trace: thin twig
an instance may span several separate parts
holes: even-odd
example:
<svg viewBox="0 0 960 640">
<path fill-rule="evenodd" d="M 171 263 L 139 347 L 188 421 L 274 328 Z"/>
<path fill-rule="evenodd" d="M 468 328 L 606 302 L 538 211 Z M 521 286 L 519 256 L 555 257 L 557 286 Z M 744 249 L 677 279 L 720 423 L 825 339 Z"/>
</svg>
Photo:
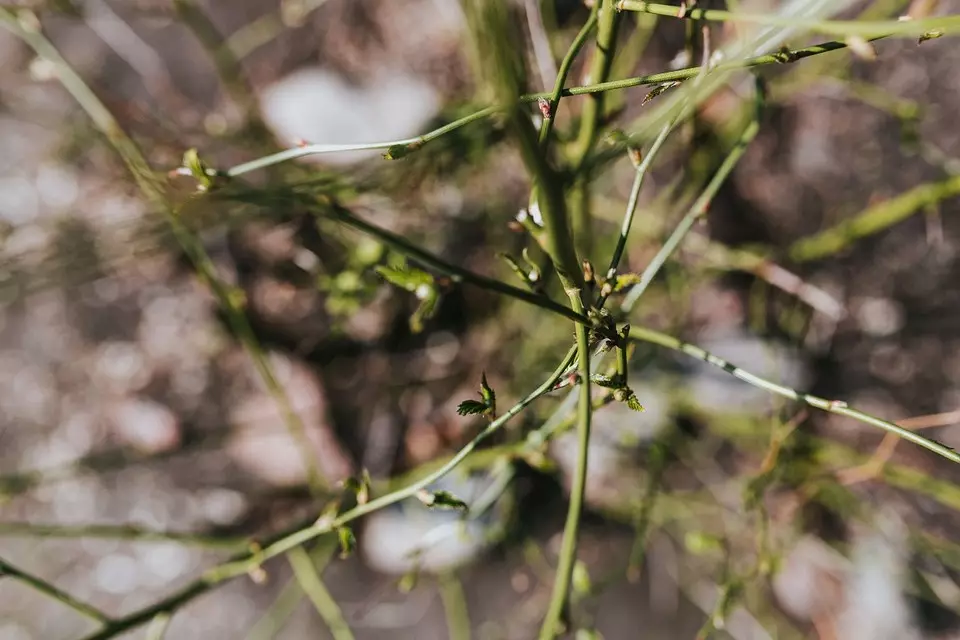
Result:
<svg viewBox="0 0 960 640">
<path fill-rule="evenodd" d="M 848 417 L 895 434 L 953 462 L 960 463 L 960 454 L 945 445 L 923 437 L 904 427 L 849 407 L 845 402 L 826 399 L 801 392 L 765 379 L 744 370 L 698 347 L 657 331 L 633 326 L 630 331 L 630 339 L 659 345 L 685 354 L 711 364 L 752 385 L 778 395 L 830 413 Z"/>
<path fill-rule="evenodd" d="M 334 640 L 354 640 L 354 637 L 338 605 L 322 580 L 319 572 L 310 556 L 302 547 L 296 547 L 287 554 L 288 561 L 292 568 L 297 582 L 310 599 L 318 613 L 326 624 Z"/>
<path fill-rule="evenodd" d="M 552 93 L 544 98 L 548 103 L 549 117 L 544 119 L 539 132 L 539 143 L 545 148 L 556 119 L 559 109 L 560 99 L 563 95 L 565 82 L 575 60 L 596 24 L 596 12 L 592 11 L 588 19 L 584 24 L 574 39 L 562 61 L 557 74 Z"/>
<path fill-rule="evenodd" d="M 413 151 L 442 136 L 469 124 L 493 116 L 498 110 L 494 107 L 487 107 L 417 137 L 388 141 L 357 144 L 308 144 L 288 149 L 237 165 L 223 171 L 223 175 L 233 177 L 302 157 L 328 153 L 405 147 L 408 151 Z M 562 89 L 558 97 L 587 95 L 641 86 L 657 85 L 672 82 L 678 82 L 696 77 L 703 71 L 702 67 L 696 66 L 682 69 Z M 716 71 L 744 69 L 760 66 L 789 63 L 801 59 L 847 48 L 847 42 L 831 41 L 798 49 L 763 55 L 717 65 L 711 68 Z M 551 99 L 554 93 L 533 93 L 521 95 L 518 102 L 525 103 L 536 102 L 540 99 Z"/>
<path fill-rule="evenodd" d="M 106 614 L 93 606 L 78 600 L 69 594 L 40 578 L 22 570 L 0 558 L 0 578 L 8 577 L 18 581 L 51 598 L 56 600 L 84 616 L 102 624 L 111 624 L 111 618 Z"/>
<path fill-rule="evenodd" d="M 912 20 L 884 21 L 824 20 L 812 20 L 768 14 L 737 12 L 711 9 L 693 8 L 681 13 L 682 9 L 677 6 L 654 3 L 637 0 L 618 0 L 617 10 L 643 12 L 661 16 L 697 20 L 728 22 L 743 22 L 770 26 L 791 27 L 828 35 L 872 37 L 883 34 L 894 36 L 916 37 L 935 30 L 951 33 L 960 32 L 960 16 L 950 16 Z"/>
<path fill-rule="evenodd" d="M 758 84 L 754 116 L 742 133 L 734 147 L 729 153 L 702 193 L 691 206 L 673 232 L 642 273 L 639 281 L 625 297 L 621 305 L 621 312 L 624 316 L 629 313 L 643 294 L 666 261 L 674 252 L 695 223 L 705 216 L 713 199 L 759 130 L 759 119 L 763 104 L 763 92 Z"/>
<path fill-rule="evenodd" d="M 154 542 L 175 542 L 180 544 L 211 548 L 232 549 L 236 550 L 249 544 L 249 539 L 241 537 L 218 537 L 192 533 L 151 530 L 136 526 L 90 525 L 67 526 L 25 522 L 0 522 L 0 537 L 28 536 L 34 538 L 94 538 Z"/>
<path fill-rule="evenodd" d="M 435 270 L 449 277 L 456 282 L 462 282 L 517 299 L 524 302 L 553 312 L 579 323 L 591 324 L 590 319 L 582 313 L 560 304 L 545 295 L 522 289 L 498 280 L 481 275 L 445 261 L 413 244 L 401 236 L 361 219 L 343 206 L 333 204 L 332 209 L 333 217 L 344 224 L 373 237 L 389 247 L 424 266 Z"/>
<path fill-rule="evenodd" d="M 454 572 L 442 574 L 439 579 L 439 591 L 446 616 L 449 640 L 470 640 L 471 632 L 469 614 L 462 584 Z"/>
</svg>

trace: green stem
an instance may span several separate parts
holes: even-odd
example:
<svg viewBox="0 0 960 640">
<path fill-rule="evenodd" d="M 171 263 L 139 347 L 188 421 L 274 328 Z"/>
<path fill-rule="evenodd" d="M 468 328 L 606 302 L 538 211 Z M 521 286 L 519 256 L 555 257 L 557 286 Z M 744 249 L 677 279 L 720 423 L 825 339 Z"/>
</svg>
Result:
<svg viewBox="0 0 960 640">
<path fill-rule="evenodd" d="M 0 522 L 0 537 L 24 536 L 34 538 L 93 538 L 157 542 L 166 541 L 182 544 L 213 548 L 237 549 L 249 544 L 249 540 L 241 537 L 213 537 L 199 534 L 150 530 L 135 526 L 88 525 L 72 526 L 51 525 L 22 522 Z"/>
<path fill-rule="evenodd" d="M 435 139 L 469 124 L 492 116 L 498 112 L 497 107 L 487 107 L 417 137 L 388 141 L 358 144 L 315 144 L 292 148 L 231 167 L 222 173 L 230 178 L 301 157 L 327 153 L 405 147 L 412 151 Z M 695 66 L 682 69 L 568 88 L 561 90 L 560 97 L 587 95 L 635 87 L 683 81 L 695 77 L 703 72 L 703 67 Z M 803 48 L 764 55 L 717 65 L 711 70 L 735 70 L 768 65 L 788 63 L 805 58 L 847 48 L 847 42 L 831 41 Z M 519 103 L 535 103 L 540 99 L 551 99 L 553 93 L 532 93 L 519 96 Z"/>
<path fill-rule="evenodd" d="M 953 176 L 943 181 L 920 185 L 902 194 L 888 200 L 873 205 L 858 215 L 830 228 L 795 242 L 790 248 L 788 254 L 791 260 L 798 262 L 817 260 L 833 255 L 852 245 L 857 240 L 880 232 L 931 205 L 960 194 L 960 176 Z"/>
<path fill-rule="evenodd" d="M 443 575 L 439 578 L 439 592 L 444 608 L 450 640 L 470 640 L 471 632 L 469 613 L 462 585 L 456 574 L 451 572 Z"/>
<path fill-rule="evenodd" d="M 0 558 L 0 578 L 9 577 L 29 586 L 40 593 L 58 601 L 77 612 L 101 624 L 111 624 L 111 618 L 96 608 L 75 598 L 69 594 L 40 578 L 21 570 Z"/>
<path fill-rule="evenodd" d="M 548 100 L 550 117 L 544 120 L 540 129 L 538 139 L 541 146 L 545 149 L 554 125 L 565 83 L 572 65 L 594 27 L 597 21 L 596 11 L 592 11 L 589 17 L 571 44 L 559 68 L 552 94 L 544 99 Z"/>
<path fill-rule="evenodd" d="M 145 640 L 163 640 L 164 636 L 172 618 L 170 614 L 162 613 L 154 617 L 149 624 L 145 634 Z"/>
<path fill-rule="evenodd" d="M 575 350 L 571 349 L 553 373 L 536 389 L 488 426 L 446 463 L 429 474 L 402 488 L 347 511 L 332 520 L 322 520 L 306 525 L 300 524 L 272 538 L 264 548 L 247 552 L 206 572 L 198 579 L 167 597 L 146 607 L 114 620 L 103 629 L 88 636 L 84 640 L 107 640 L 146 623 L 160 613 L 173 611 L 224 582 L 247 573 L 259 567 L 268 559 L 284 554 L 309 541 L 329 533 L 363 516 L 410 497 L 443 477 L 457 467 L 476 450 L 477 446 L 538 398 L 551 391 L 572 363 L 576 354 Z"/>
<path fill-rule="evenodd" d="M 636 168 L 634 180 L 629 197 L 616 246 L 612 256 L 605 276 L 608 281 L 615 277 L 621 259 L 625 249 L 634 218 L 639 199 L 640 192 L 646 176 L 655 158 L 672 128 L 672 122 L 664 126 L 645 156 Z M 599 309 L 603 307 L 609 295 L 602 292 L 597 305 Z"/>
<path fill-rule="evenodd" d="M 619 23 L 619 12 L 614 9 L 615 0 L 596 0 L 595 7 L 598 7 L 598 26 L 596 42 L 596 50 L 590 66 L 588 78 L 594 83 L 603 83 L 607 80 L 613 61 L 613 50 L 615 45 Z M 595 143 L 603 113 L 604 98 L 602 93 L 594 93 L 583 107 L 581 115 L 581 126 L 573 154 L 575 170 L 579 168 Z"/>
<path fill-rule="evenodd" d="M 513 286 L 504 282 L 478 274 L 448 262 L 416 246 L 403 237 L 365 221 L 359 218 L 346 208 L 335 204 L 332 209 L 334 218 L 344 224 L 373 237 L 392 249 L 425 267 L 433 269 L 449 277 L 456 282 L 461 282 L 508 296 L 555 313 L 582 324 L 591 322 L 586 315 L 558 303 L 546 296 Z"/>
<path fill-rule="evenodd" d="M 295 579 L 314 605 L 316 610 L 326 624 L 334 640 L 354 640 L 354 637 L 337 603 L 323 582 L 313 561 L 306 551 L 301 547 L 296 547 L 287 554 L 287 559 L 293 570 Z"/>
<path fill-rule="evenodd" d="M 631 327 L 630 339 L 654 344 L 680 352 L 703 361 L 719 368 L 747 383 L 788 399 L 804 403 L 812 407 L 834 414 L 845 416 L 894 434 L 956 463 L 960 463 L 960 454 L 948 447 L 893 423 L 849 407 L 845 402 L 826 399 L 801 392 L 765 379 L 748 372 L 714 355 L 695 345 L 690 344 L 673 337 L 647 328 Z"/>
<path fill-rule="evenodd" d="M 960 16 L 949 16 L 900 21 L 811 20 L 796 17 L 765 14 L 757 14 L 710 9 L 692 8 L 682 15 L 684 19 L 726 22 L 744 22 L 770 26 L 791 27 L 830 35 L 872 37 L 883 34 L 898 36 L 920 36 L 930 31 L 939 30 L 949 33 L 960 31 Z M 681 8 L 677 6 L 654 3 L 635 0 L 620 0 L 616 4 L 618 10 L 642 12 L 660 16 L 681 18 Z"/>
<path fill-rule="evenodd" d="M 574 173 L 576 177 L 570 195 L 573 223 L 577 233 L 578 245 L 584 253 L 589 256 L 592 244 L 592 236 L 590 206 L 591 171 L 585 167 L 586 159 L 594 147 L 604 114 L 605 93 L 596 93 L 590 95 L 582 110 L 578 136 L 571 155 Z M 612 66 L 620 17 L 619 12 L 614 9 L 614 0 L 595 0 L 594 11 L 598 16 L 596 48 L 588 73 L 590 81 L 601 83 L 607 81 Z"/>
<path fill-rule="evenodd" d="M 578 360 L 578 372 L 580 377 L 577 426 L 578 444 L 577 464 L 570 492 L 570 499 L 552 594 L 539 636 L 540 640 L 551 640 L 564 632 L 562 618 L 567 605 L 573 571 L 576 559 L 580 522 L 582 515 L 588 467 L 588 460 L 592 407 L 590 377 L 590 359 L 588 333 L 585 326 L 579 324 L 575 327 L 576 333 Z M 579 301 L 579 296 L 571 295 L 571 301 L 575 306 Z"/>
<path fill-rule="evenodd" d="M 734 146 L 702 193 L 693 204 L 664 244 L 642 273 L 639 281 L 626 296 L 621 306 L 621 314 L 626 315 L 630 312 L 669 257 L 674 253 L 681 242 L 697 221 L 706 215 L 709 205 L 759 130 L 759 117 L 763 104 L 762 92 L 758 86 L 755 116 L 747 126 Z"/>
</svg>

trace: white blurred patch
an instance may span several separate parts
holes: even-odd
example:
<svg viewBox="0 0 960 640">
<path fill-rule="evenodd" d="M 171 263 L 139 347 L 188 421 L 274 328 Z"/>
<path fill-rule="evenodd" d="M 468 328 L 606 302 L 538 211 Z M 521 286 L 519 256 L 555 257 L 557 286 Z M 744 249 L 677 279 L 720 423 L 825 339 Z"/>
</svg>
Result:
<svg viewBox="0 0 960 640">
<path fill-rule="evenodd" d="M 416 570 L 438 573 L 466 564 L 495 542 L 506 513 L 496 505 L 478 517 L 446 510 L 429 509 L 415 500 L 408 500 L 402 504 L 375 512 L 368 517 L 360 538 L 360 548 L 369 566 L 378 571 L 389 574 L 400 575 Z M 492 483 L 490 479 L 478 475 L 465 478 L 452 475 L 438 482 L 434 488 L 449 491 L 473 507 Z"/>
<path fill-rule="evenodd" d="M 874 529 L 856 538 L 853 551 L 853 567 L 847 578 L 845 586 L 846 601 L 844 609 L 838 619 L 838 637 L 854 640 L 920 640 L 922 636 L 917 629 L 904 591 L 908 584 L 907 575 L 908 567 L 907 530 L 905 525 L 893 512 L 884 512 L 878 519 Z"/>
<path fill-rule="evenodd" d="M 370 143 L 414 136 L 439 109 L 439 97 L 432 87 L 419 79 L 399 71 L 383 71 L 378 77 L 363 85 L 352 85 L 339 75 L 326 69 L 306 68 L 290 74 L 267 89 L 261 98 L 261 106 L 266 122 L 283 144 L 293 144 L 299 140 L 321 144 Z M 373 150 L 313 156 L 318 160 L 335 164 L 347 164 L 378 155 L 381 151 Z"/>
</svg>

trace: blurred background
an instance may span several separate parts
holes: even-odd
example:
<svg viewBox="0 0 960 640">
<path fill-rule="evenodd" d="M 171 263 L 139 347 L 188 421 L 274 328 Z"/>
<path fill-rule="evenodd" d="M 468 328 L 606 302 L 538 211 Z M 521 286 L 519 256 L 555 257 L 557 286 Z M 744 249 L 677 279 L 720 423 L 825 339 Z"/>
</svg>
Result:
<svg viewBox="0 0 960 640">
<path fill-rule="evenodd" d="M 40 0 L 2 9 L 30 29 L 39 25 L 64 62 L 35 52 L 8 29 L 0 34 L 0 639 L 67 640 L 95 633 L 99 624 L 43 589 L 51 585 L 115 619 L 153 605 L 256 541 L 318 517 L 344 479 L 370 473 L 374 496 L 395 488 L 465 444 L 483 428 L 484 418 L 457 416 L 458 403 L 475 397 L 484 371 L 503 411 L 540 384 L 570 344 L 570 321 L 476 288 L 452 286 L 419 332 L 411 329 L 414 295 L 385 283 L 373 268 L 397 260 L 391 249 L 328 218 L 315 219 L 292 193 L 339 199 L 356 214 L 460 266 L 521 285 L 497 253 L 519 256 L 529 241 L 513 222 L 529 200 L 529 182 L 518 153 L 495 120 L 478 120 L 392 162 L 375 150 L 315 156 L 252 173 L 226 198 L 196 197 L 190 178 L 168 176 L 188 148 L 221 170 L 301 143 L 373 143 L 419 135 L 486 106 L 463 9 L 456 0 Z M 709 619 L 726 622 L 717 638 L 957 638 L 960 606 L 960 474 L 956 465 L 868 426 L 768 394 L 680 353 L 640 343 L 632 355 L 630 380 L 645 413 L 614 403 L 596 412 L 571 626 L 579 638 L 693 638 Z M 882 40 L 866 51 L 840 51 L 763 69 L 771 91 L 760 132 L 698 226 L 655 282 L 629 321 L 682 337 L 756 374 L 908 425 L 950 447 L 960 446 L 960 126 L 960 47 L 949 38 Z M 450 474 L 440 485 L 472 506 L 469 517 L 407 500 L 355 522 L 358 551 L 342 560 L 328 539 L 179 603 L 165 631 L 168 639 L 344 638 L 306 574 L 315 567 L 355 638 L 534 638 L 548 601 L 577 444 L 566 428 L 570 391 L 562 388 L 514 419 L 467 471 Z M 622 271 L 640 273 L 733 144 L 751 108 L 749 75 L 741 74 L 712 96 L 669 142 L 644 187 Z M 169 220 L 61 82 L 71 67 L 143 152 L 185 232 L 209 257 L 208 268 L 250 320 L 244 331 L 201 277 Z M 529 91 L 551 90 L 559 60 L 591 11 L 577 0 L 511 0 L 521 27 Z M 615 78 L 692 65 L 682 21 L 624 13 Z M 624 153 L 595 170 L 585 255 L 604 268 L 615 243 L 635 170 Z M 918 6 L 937 15 L 960 11 L 960 2 L 847 2 L 841 17 L 894 18 Z M 642 86 L 611 95 L 610 128 L 629 129 L 661 100 Z M 582 98 L 568 98 L 556 119 L 561 141 L 574 136 Z M 589 43 L 574 66 L 567 86 L 586 84 Z M 115 637 L 160 638 L 158 620 Z M 302 438 L 291 435 L 278 390 L 302 424 Z M 779 11 L 780 1 L 728 2 L 758 12 Z M 546 446 L 527 446 L 545 423 L 558 434 Z M 717 48 L 737 34 L 717 26 L 712 36 Z M 788 41 L 793 48 L 819 40 L 799 33 Z"/>
</svg>

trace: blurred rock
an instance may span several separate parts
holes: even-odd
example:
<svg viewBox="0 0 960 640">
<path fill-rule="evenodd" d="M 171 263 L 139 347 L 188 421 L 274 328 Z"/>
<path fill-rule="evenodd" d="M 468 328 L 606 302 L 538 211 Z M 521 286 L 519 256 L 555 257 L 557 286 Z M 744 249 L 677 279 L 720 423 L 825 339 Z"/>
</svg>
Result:
<svg viewBox="0 0 960 640">
<path fill-rule="evenodd" d="M 305 68 L 292 73 L 268 88 L 260 98 L 264 119 L 284 145 L 292 145 L 300 140 L 320 144 L 345 144 L 387 141 L 417 135 L 422 127 L 439 110 L 439 99 L 432 87 L 424 82 L 401 71 L 383 69 L 376 78 L 362 85 L 352 85 L 339 75 L 329 70 L 314 68 Z M 382 151 L 373 150 L 313 156 L 314 160 L 336 164 L 347 164 L 379 155 Z"/>
<path fill-rule="evenodd" d="M 230 457 L 251 473 L 271 484 L 282 486 L 300 485 L 306 482 L 308 477 L 303 454 L 298 443 L 290 433 L 285 416 L 250 364 L 246 368 L 246 383 L 228 412 L 227 420 L 233 430 L 227 446 Z M 328 413 L 327 400 L 319 379 L 306 364 L 280 353 L 269 353 L 268 361 L 280 386 L 284 391 L 295 413 L 299 417 L 311 450 L 305 453 L 318 464 L 318 469 L 324 478 L 331 482 L 342 479 L 351 474 L 352 464 L 336 437 Z"/>
</svg>

